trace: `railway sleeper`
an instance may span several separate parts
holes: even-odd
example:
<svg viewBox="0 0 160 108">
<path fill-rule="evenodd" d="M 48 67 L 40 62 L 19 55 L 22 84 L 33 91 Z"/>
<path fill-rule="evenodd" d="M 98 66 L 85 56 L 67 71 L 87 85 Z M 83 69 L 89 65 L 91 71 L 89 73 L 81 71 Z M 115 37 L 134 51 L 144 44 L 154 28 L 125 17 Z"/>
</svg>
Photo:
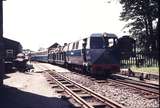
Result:
<svg viewBox="0 0 160 108">
<path fill-rule="evenodd" d="M 55 82 L 49 82 L 49 84 L 55 84 Z"/>
<path fill-rule="evenodd" d="M 101 102 L 89 102 L 89 104 L 95 108 L 105 108 L 106 106 L 106 104 Z"/>
<path fill-rule="evenodd" d="M 69 88 L 74 92 L 81 92 L 82 90 L 78 88 Z"/>
<path fill-rule="evenodd" d="M 67 87 L 74 87 L 76 85 L 72 84 L 63 84 Z"/>
<path fill-rule="evenodd" d="M 62 84 L 72 84 L 70 82 L 66 81 L 61 81 Z"/>
<path fill-rule="evenodd" d="M 73 108 L 82 108 L 82 106 L 72 98 L 71 97 L 68 101 L 75 107 Z"/>
<path fill-rule="evenodd" d="M 83 94 L 85 93 L 81 94 L 83 93 L 77 95 L 84 99 L 87 98 L 91 98 L 94 97 L 89 94 Z"/>
<path fill-rule="evenodd" d="M 106 80 L 98 80 L 95 82 L 100 83 L 106 83 Z"/>
<path fill-rule="evenodd" d="M 105 108 L 106 106 L 106 104 L 97 102 L 90 102 L 92 103 L 88 103 L 95 108 Z M 76 102 L 73 102 L 72 99 L 69 99 L 69 102 L 76 108 L 82 108 L 83 106 Z M 108 108 L 109 108 L 109 107 L 108 106 Z"/>
<path fill-rule="evenodd" d="M 61 94 L 61 98 L 67 100 L 68 100 L 72 97 L 71 96 L 64 92 L 64 93 Z"/>
<path fill-rule="evenodd" d="M 55 88 L 60 87 L 56 84 L 53 84 L 52 87 L 53 88 Z"/>
<path fill-rule="evenodd" d="M 61 78 L 56 78 L 57 80 L 61 82 L 62 81 L 67 81 Z"/>
<path fill-rule="evenodd" d="M 47 79 L 48 82 L 53 81 L 51 79 Z"/>
<path fill-rule="evenodd" d="M 36 71 L 36 73 L 43 73 L 45 71 Z"/>
<path fill-rule="evenodd" d="M 58 89 L 56 89 L 57 94 L 58 93 L 62 93 L 66 91 L 65 90 L 60 88 Z"/>
</svg>

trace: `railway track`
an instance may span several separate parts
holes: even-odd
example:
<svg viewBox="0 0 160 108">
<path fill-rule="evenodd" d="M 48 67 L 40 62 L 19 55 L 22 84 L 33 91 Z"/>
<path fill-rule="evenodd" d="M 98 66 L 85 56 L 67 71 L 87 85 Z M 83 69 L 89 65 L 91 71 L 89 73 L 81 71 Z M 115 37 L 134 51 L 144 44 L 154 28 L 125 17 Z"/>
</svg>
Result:
<svg viewBox="0 0 160 108">
<path fill-rule="evenodd" d="M 86 76 L 89 78 L 93 81 L 96 81 L 98 83 L 115 83 L 116 87 L 118 85 L 124 85 L 128 87 L 130 87 L 134 89 L 139 89 L 137 90 L 143 91 L 144 94 L 146 98 L 155 98 L 159 97 L 159 85 L 158 85 L 147 83 L 140 81 L 132 80 L 124 78 L 118 76 L 117 78 L 116 74 L 112 80 L 112 78 L 110 79 L 105 79 L 101 78 L 104 80 L 98 79 L 98 80 L 95 78 Z M 74 71 L 74 75 L 75 74 L 81 75 L 82 74 L 76 73 Z M 82 76 L 84 76 L 83 74 Z M 115 77 L 116 75 L 116 79 Z"/>
<path fill-rule="evenodd" d="M 159 88 L 155 87 L 157 88 L 155 88 L 148 86 L 140 85 L 131 81 L 127 81 L 118 79 L 114 80 L 112 79 L 108 79 L 108 81 L 116 83 L 116 84 L 125 85 L 129 87 L 130 87 L 140 90 L 149 95 L 149 94 L 154 95 L 160 96 L 159 95 Z"/>
<path fill-rule="evenodd" d="M 153 107 L 157 106 L 157 104 L 153 105 L 151 104 L 154 103 L 153 104 L 158 101 L 159 99 L 159 95 L 160 94 L 156 95 L 153 93 L 147 92 L 143 90 L 139 90 L 139 89 L 132 87 L 128 87 L 130 86 L 118 83 L 115 83 L 111 81 L 107 81 L 106 79 L 102 80 L 98 80 L 90 76 L 72 72 L 68 72 L 64 70 L 63 73 L 61 70 L 59 73 L 59 68 L 56 72 L 58 71 L 58 74 L 65 76 L 70 79 L 78 83 L 79 84 L 85 85 L 88 89 L 89 88 L 102 95 L 105 97 L 111 97 L 110 99 L 116 100 L 116 102 L 120 103 L 120 105 L 127 107 L 134 106 L 136 105 L 137 106 L 139 105 L 140 107 L 143 103 L 145 107 Z M 49 80 L 52 85 L 55 91 L 56 89 L 58 93 L 59 91 L 62 96 L 62 98 L 67 98 L 70 102 L 70 99 L 72 104 L 73 102 L 76 107 L 80 107 L 84 106 L 80 104 L 76 104 L 79 103 L 74 99 L 67 93 L 66 93 L 64 89 L 57 85 L 55 81 L 51 78 Z M 113 86 L 122 88 L 122 92 L 123 90 L 127 93 L 122 93 L 124 95 L 116 94 L 119 93 L 121 92 L 121 88 L 120 91 L 120 92 L 119 91 L 116 93 L 114 91 L 116 91 L 117 90 L 113 90 L 113 94 L 114 95 L 106 94 L 104 96 L 104 92 L 106 93 L 110 93 L 110 89 L 108 89 L 107 85 L 109 86 Z M 143 98 L 139 97 L 141 101 L 139 102 L 141 103 L 140 105 L 138 100 L 135 101 L 134 98 L 135 95 L 129 94 L 128 94 L 129 92 L 135 94 L 133 93 L 140 95 L 138 96 L 143 96 L 141 97 Z M 111 108 L 111 106 L 107 105 L 102 106 L 100 105 L 104 103 L 100 103 L 101 104 L 93 107 L 94 108 Z M 54 72 L 51 70 L 45 70 L 50 68 L 47 67 L 49 66 L 42 65 L 43 71 L 40 71 L 44 73 L 44 70 L 48 71 L 50 73 Z M 135 104 L 131 102 L 132 103 L 125 103 L 129 101 L 130 102 L 130 100 L 134 100 L 135 102 L 137 104 L 133 105 L 129 105 L 131 104 Z M 87 102 L 89 103 L 95 100 L 94 98 L 91 98 L 91 101 L 88 97 Z M 117 98 L 121 100 L 118 100 L 117 102 L 115 95 L 119 95 L 118 96 Z M 145 100 L 145 102 L 143 102 L 144 97 L 145 98 L 150 100 Z M 81 95 L 80 91 L 82 90 L 77 89 L 77 93 L 78 92 L 78 90 Z M 130 97 L 123 98 L 126 96 L 126 94 Z M 156 101 L 151 103 L 150 98 L 152 101 Z M 127 92 L 125 90 L 126 89 L 128 89 Z M 90 86 L 87 84 L 91 84 Z M 104 88 L 106 85 L 106 89 Z M 73 86 L 73 88 L 71 87 L 73 90 L 74 88 Z M 84 95 L 86 94 L 84 91 Z M 82 79 L 83 81 L 79 80 Z M 98 89 L 101 88 L 102 86 L 102 89 Z M 86 83 L 87 80 L 88 83 Z M 95 104 L 97 101 L 96 102 L 94 101 Z M 93 88 L 96 87 L 98 88 Z M 121 97 L 122 95 L 122 99 Z M 86 78 L 86 81 L 85 80 Z M 101 84 L 98 84 L 99 83 Z M 83 92 L 82 93 L 83 95 Z M 98 101 L 99 102 L 99 99 Z"/>
<path fill-rule="evenodd" d="M 114 79 L 108 79 L 108 81 L 114 82 L 119 84 L 124 85 L 137 89 L 141 90 L 145 92 L 152 93 L 152 94 L 159 95 L 159 86 L 156 86 L 148 84 L 143 83 L 139 81 L 128 80 L 116 79 L 112 80 Z"/>
<path fill-rule="evenodd" d="M 45 72 L 50 79 L 48 80 L 52 82 L 54 88 L 60 87 L 63 90 L 58 90 L 59 92 L 68 93 L 66 94 L 70 96 L 68 97 L 73 99 L 74 99 L 75 103 L 74 103 L 76 107 L 83 108 L 123 108 L 125 107 L 107 98 L 102 96 L 87 88 L 73 81 L 72 81 L 66 77 L 62 76 L 62 75 L 55 72 L 56 71 L 47 70 L 49 71 L 45 71 Z M 69 96 L 65 96 L 67 97 Z"/>
<path fill-rule="evenodd" d="M 138 80 L 133 80 L 133 79 L 122 75 L 116 74 L 114 74 L 113 77 L 116 77 L 114 78 L 119 79 L 130 82 L 131 83 L 144 86 L 152 88 L 159 89 L 159 84 L 155 84 L 144 81 Z"/>
<path fill-rule="evenodd" d="M 121 84 L 134 88 L 141 90 L 145 92 L 151 93 L 157 95 L 159 95 L 159 85 L 148 83 L 140 81 L 139 81 L 128 79 L 125 77 L 119 76 L 115 74 L 116 75 L 111 76 L 114 78 L 112 79 L 107 79 L 107 81 L 113 82 L 120 84 Z M 103 80 L 97 80 L 97 82 L 102 82 L 100 83 L 104 82 L 103 83 L 107 82 Z M 73 72 L 73 73 L 76 74 L 81 75 L 83 75 L 75 72 Z M 91 77 L 92 80 L 96 80 L 96 79 Z M 86 76 L 85 74 L 84 76 Z"/>
<path fill-rule="evenodd" d="M 98 94 L 91 90 L 77 83 L 62 75 L 58 73 L 53 70 L 44 70 L 45 74 L 45 75 L 52 86 L 53 88 L 57 89 L 57 92 L 62 93 L 64 97 L 69 99 L 71 103 L 75 104 L 74 105 L 74 107 L 81 108 L 125 108 L 125 107 L 118 103 L 110 99 Z"/>
</svg>

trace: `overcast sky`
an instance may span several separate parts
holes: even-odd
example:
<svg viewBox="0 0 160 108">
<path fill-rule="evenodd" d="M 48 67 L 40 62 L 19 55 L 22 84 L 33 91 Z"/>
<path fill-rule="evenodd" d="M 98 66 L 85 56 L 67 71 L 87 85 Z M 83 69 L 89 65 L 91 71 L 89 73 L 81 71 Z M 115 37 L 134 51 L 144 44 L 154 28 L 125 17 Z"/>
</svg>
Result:
<svg viewBox="0 0 160 108">
<path fill-rule="evenodd" d="M 81 38 L 88 37 L 92 33 L 104 33 L 102 32 L 114 33 L 119 36 L 123 35 L 122 29 L 124 25 L 124 22 L 119 21 L 119 18 L 121 10 L 121 5 L 115 0 L 114 2 L 108 3 L 107 0 L 8 0 L 4 2 L 4 37 L 19 41 L 25 49 L 27 48 L 35 51 L 42 47 L 46 48 L 56 42 L 61 43 L 59 44 L 67 43 L 78 40 Z"/>
</svg>

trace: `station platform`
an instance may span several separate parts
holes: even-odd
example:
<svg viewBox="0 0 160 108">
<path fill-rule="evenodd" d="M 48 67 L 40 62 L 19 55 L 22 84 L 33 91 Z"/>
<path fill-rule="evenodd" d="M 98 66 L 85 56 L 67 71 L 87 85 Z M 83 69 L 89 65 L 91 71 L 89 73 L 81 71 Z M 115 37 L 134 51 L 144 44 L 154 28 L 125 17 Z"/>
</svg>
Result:
<svg viewBox="0 0 160 108">
<path fill-rule="evenodd" d="M 4 83 L 4 87 L 0 90 L 0 108 L 72 108 L 72 106 L 67 100 L 61 99 L 61 96 L 55 92 L 55 90 L 51 88 L 51 87 L 46 80 L 46 79 L 43 74 L 44 73 L 39 73 L 35 71 L 39 70 L 39 71 L 41 70 L 36 67 L 37 70 L 36 70 L 29 72 L 22 73 L 20 72 L 10 73 L 5 75 Z"/>
<path fill-rule="evenodd" d="M 127 79 L 138 81 L 141 81 L 142 82 L 139 78 L 135 77 L 131 77 L 118 74 L 114 74 L 117 76 L 123 77 Z M 143 82 L 156 85 L 159 85 L 159 80 L 150 80 L 144 79 Z"/>
<path fill-rule="evenodd" d="M 129 75 L 129 70 L 127 69 L 121 69 L 120 73 L 115 75 L 125 77 L 132 80 L 136 80 L 139 81 L 140 80 L 139 77 L 143 74 L 144 81 L 144 82 L 154 84 L 159 85 L 159 74 L 153 74 L 145 72 L 143 73 L 143 72 L 139 72 L 137 71 L 132 73 L 134 73 L 134 77 L 130 76 Z M 147 78 L 148 75 L 149 78 Z M 158 71 L 157 73 L 159 73 Z"/>
</svg>

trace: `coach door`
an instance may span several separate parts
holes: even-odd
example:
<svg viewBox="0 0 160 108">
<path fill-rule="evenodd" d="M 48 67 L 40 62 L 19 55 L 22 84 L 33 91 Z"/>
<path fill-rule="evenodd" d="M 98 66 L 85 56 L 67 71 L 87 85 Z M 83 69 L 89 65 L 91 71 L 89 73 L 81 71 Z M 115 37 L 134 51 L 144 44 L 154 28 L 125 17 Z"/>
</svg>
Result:
<svg viewBox="0 0 160 108">
<path fill-rule="evenodd" d="M 87 42 L 87 38 L 83 39 L 82 49 L 83 61 L 86 62 L 86 50 Z"/>
</svg>

